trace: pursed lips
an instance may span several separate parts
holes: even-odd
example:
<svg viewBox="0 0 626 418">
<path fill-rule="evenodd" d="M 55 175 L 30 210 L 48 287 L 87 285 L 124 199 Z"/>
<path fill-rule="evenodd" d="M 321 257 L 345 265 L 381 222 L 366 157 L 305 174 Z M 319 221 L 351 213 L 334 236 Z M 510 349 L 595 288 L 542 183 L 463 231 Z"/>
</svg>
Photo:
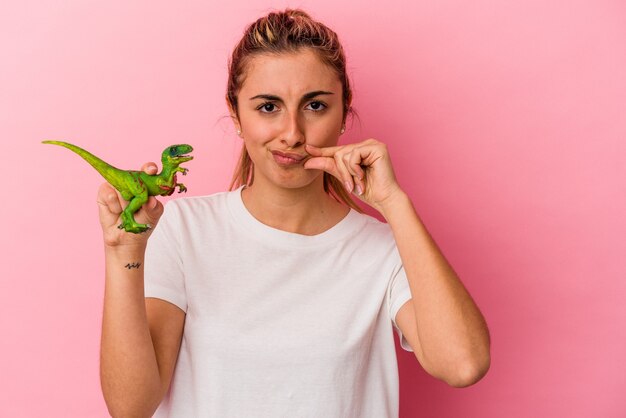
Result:
<svg viewBox="0 0 626 418">
<path fill-rule="evenodd" d="M 300 164 L 310 156 L 307 154 L 301 154 L 284 152 L 276 150 L 271 151 L 277 163 L 286 165 L 293 164 Z"/>
</svg>

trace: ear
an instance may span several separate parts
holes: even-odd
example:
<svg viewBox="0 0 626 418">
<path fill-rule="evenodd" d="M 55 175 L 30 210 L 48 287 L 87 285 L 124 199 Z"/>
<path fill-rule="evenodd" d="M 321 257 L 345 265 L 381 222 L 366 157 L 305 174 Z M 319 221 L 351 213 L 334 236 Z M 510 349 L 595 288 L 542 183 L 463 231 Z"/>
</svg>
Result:
<svg viewBox="0 0 626 418">
<path fill-rule="evenodd" d="M 232 114 L 231 113 L 231 118 L 233 122 L 235 129 L 237 132 L 241 132 L 241 125 L 236 115 Z"/>
<path fill-rule="evenodd" d="M 350 97 L 347 103 L 347 109 L 345 114 L 343 117 L 342 123 L 345 125 L 346 122 L 348 117 L 351 113 L 352 107 L 352 97 Z"/>
<path fill-rule="evenodd" d="M 241 125 L 238 118 L 237 113 L 232 107 L 229 101 L 227 99 L 227 104 L 229 111 L 230 117 L 233 122 L 235 129 L 237 132 L 241 132 Z"/>
</svg>

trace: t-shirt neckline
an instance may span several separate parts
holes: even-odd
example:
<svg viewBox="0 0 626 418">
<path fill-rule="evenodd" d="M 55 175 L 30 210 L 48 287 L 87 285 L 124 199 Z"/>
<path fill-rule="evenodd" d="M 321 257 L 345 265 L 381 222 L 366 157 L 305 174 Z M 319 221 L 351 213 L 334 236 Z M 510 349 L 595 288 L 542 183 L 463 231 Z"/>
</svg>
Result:
<svg viewBox="0 0 626 418">
<path fill-rule="evenodd" d="M 357 232 L 365 224 L 365 217 L 360 216 L 360 214 L 351 208 L 346 216 L 333 226 L 327 230 L 319 234 L 313 235 L 305 235 L 281 230 L 267 225 L 261 222 L 252 215 L 244 205 L 241 194 L 244 186 L 242 186 L 228 194 L 228 206 L 234 222 L 250 234 L 266 243 L 281 246 L 291 246 L 306 247 L 333 244 Z"/>
</svg>

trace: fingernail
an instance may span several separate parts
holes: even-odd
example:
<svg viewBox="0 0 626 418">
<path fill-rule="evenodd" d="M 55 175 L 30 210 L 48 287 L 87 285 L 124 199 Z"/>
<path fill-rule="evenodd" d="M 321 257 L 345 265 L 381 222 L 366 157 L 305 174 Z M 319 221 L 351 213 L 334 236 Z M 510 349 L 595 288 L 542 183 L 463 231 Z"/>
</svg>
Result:
<svg viewBox="0 0 626 418">
<path fill-rule="evenodd" d="M 344 185 L 346 189 L 349 193 L 352 192 L 352 184 L 348 181 L 347 180 L 344 184 Z"/>
<path fill-rule="evenodd" d="M 358 195 L 362 195 L 363 194 L 363 190 L 361 186 L 359 185 L 357 185 L 356 188 L 356 192 Z"/>
</svg>

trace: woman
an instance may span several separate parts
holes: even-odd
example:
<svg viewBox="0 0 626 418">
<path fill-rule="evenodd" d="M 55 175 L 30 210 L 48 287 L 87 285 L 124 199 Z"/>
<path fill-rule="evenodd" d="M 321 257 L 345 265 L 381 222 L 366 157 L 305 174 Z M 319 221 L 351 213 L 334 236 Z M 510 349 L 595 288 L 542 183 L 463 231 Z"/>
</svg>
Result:
<svg viewBox="0 0 626 418">
<path fill-rule="evenodd" d="M 395 326 L 403 344 L 430 374 L 460 388 L 478 381 L 489 368 L 489 334 L 482 315 L 420 221 L 410 201 L 396 181 L 386 146 L 373 139 L 346 146 L 337 145 L 351 107 L 351 94 L 343 51 L 334 32 L 297 9 L 268 15 L 251 24 L 232 54 L 226 100 L 236 129 L 245 146 L 230 192 L 170 201 L 164 214 L 162 205 L 152 197 L 137 217 L 156 226 L 153 236 L 125 234 L 116 228 L 123 202 L 106 183 L 99 191 L 100 217 L 104 233 L 106 260 L 106 286 L 102 338 L 101 375 L 104 396 L 112 416 L 155 416 L 188 417 L 396 417 L 398 413 L 398 378 L 392 331 Z M 359 213 L 351 195 L 376 208 L 388 224 Z"/>
</svg>

